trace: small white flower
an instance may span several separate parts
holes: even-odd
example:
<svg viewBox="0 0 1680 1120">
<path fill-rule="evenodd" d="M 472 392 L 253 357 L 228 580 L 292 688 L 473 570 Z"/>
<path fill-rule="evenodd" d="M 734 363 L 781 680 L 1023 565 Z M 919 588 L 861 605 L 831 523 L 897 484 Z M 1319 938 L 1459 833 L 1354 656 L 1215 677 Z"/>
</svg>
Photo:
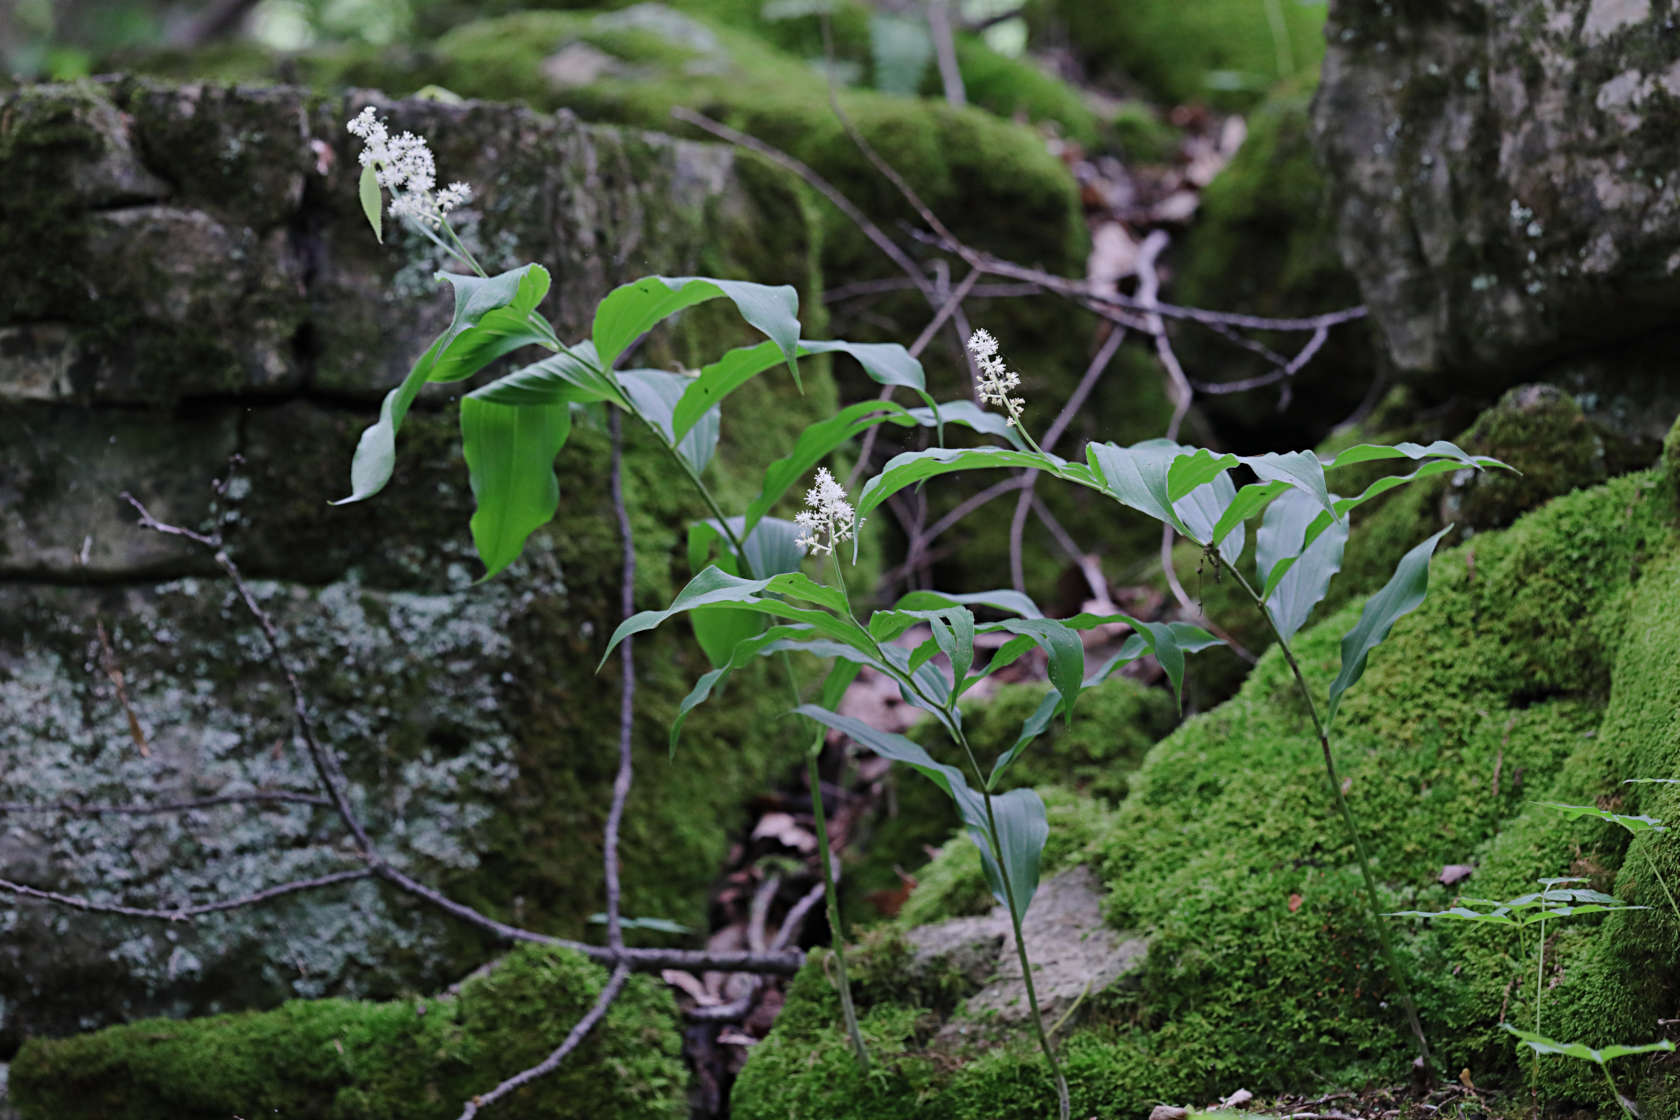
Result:
<svg viewBox="0 0 1680 1120">
<path fill-rule="evenodd" d="M 976 329 L 967 340 L 967 348 L 978 366 L 980 373 L 977 389 L 981 404 L 999 405 L 1007 414 L 1009 424 L 1019 427 L 1021 414 L 1025 406 L 1024 398 L 1009 395 L 1020 383 L 1019 375 L 1008 369 L 1003 361 L 997 357 L 998 341 L 985 329 Z"/>
<path fill-rule="evenodd" d="M 364 140 L 365 146 L 359 157 L 360 165 L 375 167 L 378 184 L 391 192 L 390 211 L 394 216 L 407 218 L 438 228 L 448 213 L 471 199 L 471 189 L 466 183 L 455 182 L 440 192 L 434 192 L 436 181 L 435 159 L 424 138 L 408 132 L 392 138 L 372 107 L 367 107 L 348 123 L 348 131 Z"/>
<path fill-rule="evenodd" d="M 806 494 L 807 509 L 797 514 L 795 520 L 802 531 L 794 543 L 811 553 L 832 553 L 836 544 L 852 537 L 854 514 L 853 508 L 846 499 L 845 491 L 826 468 L 818 468 L 814 486 Z"/>
</svg>

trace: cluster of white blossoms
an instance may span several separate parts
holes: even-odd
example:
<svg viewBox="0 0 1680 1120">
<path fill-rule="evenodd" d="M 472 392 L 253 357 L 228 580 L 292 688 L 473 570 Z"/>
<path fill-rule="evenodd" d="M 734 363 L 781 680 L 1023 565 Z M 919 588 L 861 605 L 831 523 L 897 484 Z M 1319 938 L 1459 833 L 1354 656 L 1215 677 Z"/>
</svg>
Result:
<svg viewBox="0 0 1680 1120">
<path fill-rule="evenodd" d="M 806 494 L 807 509 L 798 513 L 795 520 L 802 531 L 794 543 L 812 553 L 832 553 L 837 544 L 852 537 L 854 512 L 846 497 L 845 491 L 837 482 L 827 468 L 818 468 L 814 486 Z"/>
<path fill-rule="evenodd" d="M 348 130 L 366 143 L 359 157 L 360 165 L 375 167 L 378 184 L 391 192 L 390 212 L 394 216 L 407 218 L 438 228 L 449 212 L 471 199 L 471 188 L 465 182 L 455 182 L 435 193 L 436 175 L 434 158 L 424 138 L 408 132 L 392 138 L 372 107 L 368 107 L 348 123 Z"/>
<path fill-rule="evenodd" d="M 980 373 L 977 388 L 981 404 L 993 404 L 1006 410 L 1009 424 L 1019 427 L 1021 414 L 1025 404 L 1024 398 L 1009 395 L 1020 383 L 1019 375 L 1007 369 L 1003 361 L 996 356 L 999 348 L 997 340 L 985 329 L 976 329 L 967 340 L 967 348 L 977 363 Z"/>
</svg>

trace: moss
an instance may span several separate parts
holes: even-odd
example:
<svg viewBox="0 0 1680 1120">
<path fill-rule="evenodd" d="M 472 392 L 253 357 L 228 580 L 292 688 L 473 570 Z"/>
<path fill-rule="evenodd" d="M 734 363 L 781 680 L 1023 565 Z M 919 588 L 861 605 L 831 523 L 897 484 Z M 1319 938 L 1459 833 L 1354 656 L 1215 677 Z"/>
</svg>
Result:
<svg viewBox="0 0 1680 1120">
<path fill-rule="evenodd" d="M 146 1020 L 62 1040 L 31 1039 L 10 1066 L 10 1093 L 23 1118 L 98 1116 L 118 1120 L 278 1114 L 353 1120 L 455 1116 L 465 1101 L 546 1055 L 590 1007 L 605 984 L 606 971 L 571 952 L 526 946 L 516 950 L 489 973 L 469 979 L 456 995 L 378 1004 L 342 1000 L 292 1001 L 275 1010 L 179 1021 Z M 517 1092 L 502 1107 L 514 1116 L 678 1118 L 686 1116 L 685 1075 L 670 992 L 648 978 L 632 978 L 603 1020 L 561 1070 Z"/>
<path fill-rule="evenodd" d="M 1466 892 L 1498 898 L 1532 889 L 1536 878 L 1577 873 L 1653 910 L 1572 921 L 1552 939 L 1544 1024 L 1549 1033 L 1595 1043 L 1650 1040 L 1670 1003 L 1680 927 L 1647 870 L 1644 845 L 1672 880 L 1680 880 L 1680 861 L 1666 833 L 1646 835 L 1629 851 L 1626 834 L 1597 822 L 1572 822 L 1531 802 L 1617 796 L 1619 779 L 1675 774 L 1679 567 L 1671 505 L 1654 471 L 1567 495 L 1434 561 L 1428 600 L 1398 625 L 1340 709 L 1334 731 L 1337 764 L 1376 868 L 1384 910 L 1445 908 L 1455 895 L 1436 881 L 1445 863 L 1473 864 Z M 1150 931 L 1149 954 L 1134 988 L 1108 993 L 1063 1042 L 1078 1111 L 1132 1113 L 1159 1099 L 1210 1099 L 1238 1082 L 1261 1093 L 1296 1086 L 1307 1069 L 1333 1086 L 1401 1080 L 1411 1046 L 1363 908 L 1359 875 L 1328 791 L 1321 758 L 1287 664 L 1269 651 L 1232 701 L 1189 721 L 1150 751 L 1117 809 L 1099 821 L 1084 851 L 1107 887 L 1110 924 Z M 1478 1084 L 1519 1086 L 1526 1071 L 1497 1021 L 1503 1004 L 1514 1022 L 1532 1014 L 1517 979 L 1524 954 L 1480 927 L 1408 923 L 1392 927 L 1442 1067 L 1473 1069 Z M 1043 1115 L 1050 1091 L 1028 1048 L 1020 1045 L 942 1072 L 918 1104 L 930 1116 L 1013 1118 Z M 844 1044 L 832 1020 L 813 1015 L 802 1029 L 766 1043 L 766 1078 L 749 1065 L 741 1084 L 762 1116 L 807 1090 L 793 1059 Z M 1359 613 L 1352 604 L 1295 639 L 1297 659 L 1320 695 L 1338 666 L 1340 637 Z M 1560 1064 L 1541 1072 L 1553 1100 L 1605 1104 L 1602 1083 Z M 1680 802 L 1669 786 L 1641 786 L 1603 803 L 1664 816 Z M 960 892 L 945 886 L 940 915 Z"/>
<path fill-rule="evenodd" d="M 1094 77 L 1132 85 L 1153 100 L 1167 103 L 1204 102 L 1235 110 L 1252 104 L 1276 81 L 1300 74 L 1315 74 L 1323 54 L 1324 5 L 1280 0 L 1275 5 L 1245 0 L 1036 0 L 1029 7 L 1029 25 L 1033 42 L 1069 45 Z M 1282 21 L 1283 41 L 1275 34 L 1269 11 Z"/>
<path fill-rule="evenodd" d="M 1141 101 L 1125 101 L 1118 106 L 1109 121 L 1109 127 L 1129 165 L 1167 163 L 1179 152 L 1182 140 L 1180 132 L 1165 121 L 1153 107 Z"/>
</svg>

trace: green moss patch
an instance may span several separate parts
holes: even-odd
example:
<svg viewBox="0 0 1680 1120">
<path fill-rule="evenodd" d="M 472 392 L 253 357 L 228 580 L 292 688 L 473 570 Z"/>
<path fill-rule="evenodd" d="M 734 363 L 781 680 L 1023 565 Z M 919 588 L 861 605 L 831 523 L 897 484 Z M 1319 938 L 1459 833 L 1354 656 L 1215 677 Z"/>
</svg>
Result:
<svg viewBox="0 0 1680 1120">
<path fill-rule="evenodd" d="M 1553 1036 L 1597 1044 L 1658 1038 L 1668 1007 L 1680 929 L 1649 867 L 1680 880 L 1680 862 L 1665 832 L 1628 845 L 1626 833 L 1598 822 L 1573 822 L 1533 801 L 1598 802 L 1665 817 L 1680 803 L 1670 786 L 1620 786 L 1622 779 L 1680 775 L 1674 696 L 1680 696 L 1680 629 L 1671 618 L 1680 595 L 1673 508 L 1656 472 L 1641 473 L 1569 495 L 1436 558 L 1428 601 L 1397 626 L 1337 715 L 1335 757 L 1377 871 L 1384 909 L 1445 909 L 1459 892 L 1499 898 L 1534 889 L 1536 878 L 1575 874 L 1651 909 L 1551 926 L 1543 1025 Z M 1149 954 L 1134 987 L 1104 994 L 1061 1039 L 1077 1112 L 1100 1115 L 1141 1113 L 1155 1100 L 1211 1100 L 1238 1083 L 1261 1093 L 1313 1083 L 1401 1082 L 1413 1052 L 1396 991 L 1365 918 L 1356 868 L 1290 671 L 1276 651 L 1267 653 L 1233 700 L 1188 722 L 1150 751 L 1118 809 L 1098 823 L 1081 849 L 1107 886 L 1109 923 L 1148 934 Z M 1478 1084 L 1519 1085 L 1527 1073 L 1498 1017 L 1531 1023 L 1532 952 L 1476 928 L 1397 921 L 1391 926 L 1442 1069 L 1472 1068 Z M 827 1077 L 852 1091 L 821 1099 L 826 1116 L 905 1115 L 907 1096 L 921 1117 L 1040 1117 L 1053 1107 L 1053 1090 L 1025 1040 L 959 1067 L 930 1067 L 912 1029 L 897 1037 L 898 1054 L 867 1084 L 833 1065 Z M 756 1052 L 736 1091 L 746 1116 L 815 1116 L 803 1067 L 845 1054 L 830 995 L 813 980 L 789 999 L 812 1002 Z M 1338 641 L 1359 613 L 1351 604 L 1296 639 L 1301 668 L 1320 695 L 1339 665 Z M 1541 1081 L 1556 1100 L 1609 1103 L 1596 1071 L 1549 1059 Z M 1445 864 L 1471 864 L 1473 875 L 1454 889 L 1437 882 Z M 941 891 L 940 916 L 964 904 L 956 876 Z M 896 1001 L 867 1014 L 906 1013 Z"/>
<path fill-rule="evenodd" d="M 605 984 L 606 971 L 571 952 L 527 946 L 516 950 L 491 971 L 467 980 L 455 995 L 381 1003 L 328 1000 L 290 1002 L 275 1010 L 179 1021 L 146 1020 L 62 1040 L 31 1039 L 10 1066 L 9 1092 L 23 1120 L 98 1117 L 108 1120 L 220 1120 L 230 1115 L 312 1116 L 330 1120 L 382 1120 L 456 1117 L 465 1101 L 545 1057 L 589 1009 Z M 632 978 L 600 1024 L 557 1072 L 517 1091 L 499 1109 L 512 1117 L 678 1119 L 687 1115 L 686 1078 L 669 990 L 648 978 Z"/>
</svg>

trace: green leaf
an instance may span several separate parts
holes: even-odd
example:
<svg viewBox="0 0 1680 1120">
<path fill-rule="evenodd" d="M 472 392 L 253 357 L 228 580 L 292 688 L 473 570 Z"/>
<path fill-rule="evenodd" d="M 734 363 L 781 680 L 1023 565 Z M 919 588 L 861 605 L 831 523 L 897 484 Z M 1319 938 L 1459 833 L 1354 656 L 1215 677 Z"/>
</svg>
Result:
<svg viewBox="0 0 1680 1120">
<path fill-rule="evenodd" d="M 445 344 L 427 378 L 432 382 L 458 381 L 472 375 L 497 358 L 526 345 L 549 343 L 549 334 L 538 329 L 534 321 L 535 308 L 550 288 L 550 275 L 541 265 L 529 264 L 489 278 L 451 273 L 439 274 L 455 289 L 456 313 L 452 325 L 453 337 Z"/>
<path fill-rule="evenodd" d="M 997 785 L 1013 762 L 1028 745 L 1044 732 L 1063 705 L 1063 697 L 1052 688 L 1044 697 L 1035 711 L 1024 721 L 1022 729 L 1014 743 L 996 759 L 985 784 L 988 790 L 996 789 Z"/>
<path fill-rule="evenodd" d="M 701 417 L 679 441 L 673 434 L 672 413 L 691 379 L 680 374 L 654 369 L 631 369 L 618 372 L 617 376 L 635 411 L 654 426 L 682 459 L 698 474 L 704 471 L 716 449 L 720 426 L 719 413 L 714 409 Z"/>
<path fill-rule="evenodd" d="M 548 287 L 548 273 L 540 266 L 532 264 L 487 279 L 440 272 L 439 276 L 454 287 L 456 306 L 451 324 L 416 362 L 402 383 L 385 396 L 378 421 L 363 431 L 353 457 L 351 472 L 352 494 L 332 504 L 342 504 L 362 500 L 378 492 L 387 483 L 394 468 L 396 435 L 411 405 L 428 380 L 444 379 L 435 375 L 447 356 L 451 372 L 462 369 L 480 357 L 484 361 L 460 376 L 466 376 L 498 355 L 493 339 L 482 346 L 469 341 L 455 351 L 456 345 L 485 315 L 519 300 L 530 300 L 532 308 Z"/>
<path fill-rule="evenodd" d="M 1339 570 L 1348 535 L 1348 524 L 1336 520 L 1303 550 L 1303 541 L 1308 526 L 1320 512 L 1312 498 L 1293 488 L 1269 505 L 1257 535 L 1256 567 L 1262 584 L 1265 607 L 1284 642 L 1288 642 L 1305 623 L 1314 607 L 1325 598 L 1331 579 Z"/>
<path fill-rule="evenodd" d="M 715 519 L 694 523 L 689 526 L 688 557 L 692 571 L 703 568 L 714 544 L 723 549 L 736 566 L 725 568 L 736 574 L 743 570 L 753 577 L 762 578 L 801 570 L 805 556 L 804 550 L 795 543 L 801 531 L 795 522 L 777 518 L 764 518 L 743 536 L 745 518 L 732 517 L 725 522 L 736 539 L 741 539 L 744 555 L 737 555 L 730 543 L 730 537 Z"/>
<path fill-rule="evenodd" d="M 1053 688 L 1066 699 L 1067 719 L 1071 721 L 1072 703 L 1084 685 L 1084 647 L 1076 630 L 1058 620 L 1040 619 L 1011 619 L 985 626 L 985 632 L 1004 632 L 1029 637 L 1045 651 L 1048 661 L 1048 677 Z"/>
<path fill-rule="evenodd" d="M 686 935 L 696 932 L 692 929 L 670 919 L 658 918 L 626 918 L 620 917 L 620 926 L 624 929 L 636 929 L 678 935 Z M 597 912 L 588 918 L 589 924 L 606 925 L 607 917 L 605 912 Z"/>
<path fill-rule="evenodd" d="M 957 605 L 987 607 L 1019 615 L 1025 618 L 1043 618 L 1042 612 L 1028 595 L 1010 589 L 997 589 L 971 593 L 950 593 L 932 590 L 914 590 L 903 595 L 894 606 L 897 610 L 928 610 Z"/>
<path fill-rule="evenodd" d="M 1087 459 L 1106 492 L 1123 504 L 1175 529 L 1183 536 L 1194 539 L 1194 535 L 1175 513 L 1169 478 L 1172 465 L 1187 450 L 1171 440 L 1151 439 L 1124 448 L 1112 443 L 1087 445 Z"/>
<path fill-rule="evenodd" d="M 799 377 L 794 354 L 800 331 L 797 315 L 797 293 L 790 285 L 771 286 L 702 277 L 652 277 L 639 279 L 610 292 L 597 307 L 592 336 L 603 369 L 612 369 L 628 346 L 657 323 L 681 310 L 717 298 L 728 298 L 745 320 L 777 344 L 798 385 Z"/>
<path fill-rule="evenodd" d="M 983 409 L 971 400 L 964 399 L 941 403 L 935 408 L 920 407 L 909 410 L 907 415 L 921 426 L 939 428 L 942 436 L 943 424 L 956 423 L 981 433 L 1004 439 L 1020 450 L 1025 450 L 1026 446 L 1017 429 L 1009 423 L 1007 416 Z"/>
<path fill-rule="evenodd" d="M 864 486 L 857 503 L 857 514 L 861 518 L 900 490 L 931 477 L 964 470 L 1022 468 L 1036 469 L 1083 485 L 1096 486 L 1090 471 L 1053 456 L 996 447 L 967 448 L 937 448 L 901 453 L 889 461 L 880 472 Z"/>
<path fill-rule="evenodd" d="M 1337 455 L 1325 468 L 1331 470 L 1378 460 L 1404 458 L 1413 460 L 1440 458 L 1449 459 L 1466 468 L 1501 468 L 1513 471 L 1507 464 L 1490 457 L 1469 455 L 1448 441 L 1440 440 L 1425 446 L 1409 442 L 1392 445 L 1362 444 L 1347 449 Z"/>
<path fill-rule="evenodd" d="M 1333 720 L 1342 696 L 1363 674 L 1369 653 L 1385 639 L 1395 622 L 1422 603 L 1427 590 L 1429 564 L 1437 543 L 1453 526 L 1448 526 L 1413 548 L 1402 558 L 1389 582 L 1367 601 L 1358 621 L 1341 642 L 1342 662 L 1340 671 L 1330 687 L 1325 724 L 1327 730 Z"/>
<path fill-rule="evenodd" d="M 694 609 L 689 616 L 696 639 L 713 667 L 722 667 L 728 663 L 733 652 L 740 643 L 761 633 L 764 628 L 764 618 L 757 613 L 727 606 L 714 606 Z"/>
<path fill-rule="evenodd" d="M 778 625 L 738 640 L 725 656 L 714 661 L 715 668 L 702 675 L 681 702 L 668 732 L 668 749 L 673 755 L 680 740 L 681 731 L 689 713 L 705 701 L 725 683 L 734 670 L 756 656 L 763 656 L 783 648 L 811 648 L 821 643 L 811 641 L 809 627 L 797 625 Z M 691 617 L 697 618 L 706 613 L 733 609 L 718 607 L 704 607 L 695 609 Z M 855 658 L 859 654 L 843 646 Z M 738 615 L 751 613 L 737 610 Z"/>
<path fill-rule="evenodd" d="M 1323 465 L 1315 453 L 1308 451 L 1267 454 L 1242 457 L 1241 462 L 1251 468 L 1263 483 L 1280 482 L 1308 496 L 1324 511 L 1334 512 L 1326 481 Z"/>
<path fill-rule="evenodd" d="M 383 244 L 382 227 L 382 213 L 383 205 L 382 194 L 377 177 L 377 169 L 371 162 L 363 167 L 359 181 L 358 189 L 359 199 L 364 213 L 376 237 L 378 243 Z"/>
<path fill-rule="evenodd" d="M 1227 476 L 1229 469 L 1239 465 L 1238 457 L 1228 454 L 1217 454 L 1209 450 L 1176 445 L 1178 453 L 1172 460 L 1168 469 L 1167 480 L 1168 497 L 1175 503 L 1218 477 Z"/>
<path fill-rule="evenodd" d="M 1213 540 L 1215 526 L 1222 515 L 1235 499 L 1236 491 L 1228 472 L 1222 470 L 1174 502 L 1174 509 L 1186 527 L 1190 529 L 1193 539 L 1205 545 Z M 1236 532 L 1228 535 L 1219 542 L 1218 551 L 1224 562 L 1234 568 L 1245 547 L 1245 534 L 1239 524 Z"/>
<path fill-rule="evenodd" d="M 559 502 L 559 490 L 553 465 L 571 430 L 570 409 L 565 404 L 513 407 L 466 398 L 461 401 L 460 418 L 463 451 L 476 504 L 470 527 L 475 546 L 487 570 L 481 580 L 489 579 L 518 557 L 529 534 L 553 518 Z"/>
<path fill-rule="evenodd" d="M 1238 490 L 1236 496 L 1219 517 L 1214 527 L 1212 540 L 1222 544 L 1229 534 L 1236 529 L 1278 495 L 1290 489 L 1288 483 L 1275 481 L 1249 484 Z"/>
<path fill-rule="evenodd" d="M 866 651 L 873 647 L 866 632 L 845 615 L 844 594 L 812 581 L 801 573 L 786 573 L 760 580 L 742 579 L 713 566 L 700 573 L 674 598 L 670 607 L 661 611 L 642 611 L 621 623 L 615 631 L 602 658 L 601 665 L 624 638 L 650 630 L 677 614 L 707 606 L 731 605 L 809 625 L 815 636 L 829 638 Z M 816 604 L 815 608 L 795 606 L 795 600 Z"/>
<path fill-rule="evenodd" d="M 601 372 L 596 361 L 593 343 L 585 341 L 477 388 L 469 396 L 492 403 L 511 405 L 610 402 L 628 410 L 629 402 L 610 376 Z"/>
<path fill-rule="evenodd" d="M 984 797 L 968 786 L 960 770 L 935 761 L 921 746 L 902 736 L 876 729 L 860 720 L 807 704 L 795 709 L 798 713 L 845 734 L 861 745 L 884 758 L 907 765 L 935 783 L 951 797 L 978 847 L 995 900 L 1006 903 L 997 861 L 990 850 Z M 1023 789 L 992 799 L 992 807 L 1016 904 L 1017 918 L 1023 918 L 1038 884 L 1043 846 L 1048 834 L 1048 824 L 1043 802 L 1034 791 Z"/>
<path fill-rule="evenodd" d="M 677 435 L 682 435 L 707 411 L 718 406 L 725 397 L 760 373 L 782 361 L 783 355 L 777 343 L 768 341 L 752 346 L 731 350 L 716 362 L 703 367 L 698 377 L 689 382 L 673 413 L 672 422 Z M 800 356 L 820 353 L 843 352 L 855 357 L 872 379 L 881 384 L 907 387 L 924 396 L 925 376 L 920 363 L 901 346 L 894 344 L 858 344 L 842 341 L 801 340 L 796 349 Z"/>
<path fill-rule="evenodd" d="M 1600 1048 L 1592 1048 L 1580 1043 L 1562 1043 L 1533 1032 L 1524 1031 L 1507 1023 L 1501 1023 L 1503 1028 L 1537 1053 L 1567 1056 L 1601 1065 L 1620 1057 L 1660 1052 L 1673 1052 L 1676 1045 L 1666 1038 L 1653 1043 L 1634 1045 L 1611 1044 Z"/>
<path fill-rule="evenodd" d="M 1161 665 L 1173 688 L 1177 702 L 1182 709 L 1182 683 L 1186 654 L 1223 644 L 1222 640 L 1194 625 L 1181 622 L 1147 622 L 1126 616 L 1115 616 L 1133 626 L 1134 632 L 1122 645 L 1121 650 L 1083 682 L 1084 689 L 1094 687 L 1117 669 L 1146 654 L 1153 654 Z"/>
<path fill-rule="evenodd" d="M 1666 827 L 1660 820 L 1646 816 L 1638 816 L 1618 814 L 1594 806 L 1574 805 L 1545 801 L 1536 804 L 1555 809 L 1572 818 L 1593 817 L 1619 826 L 1636 835 L 1645 832 L 1656 832 L 1665 831 Z"/>
</svg>

